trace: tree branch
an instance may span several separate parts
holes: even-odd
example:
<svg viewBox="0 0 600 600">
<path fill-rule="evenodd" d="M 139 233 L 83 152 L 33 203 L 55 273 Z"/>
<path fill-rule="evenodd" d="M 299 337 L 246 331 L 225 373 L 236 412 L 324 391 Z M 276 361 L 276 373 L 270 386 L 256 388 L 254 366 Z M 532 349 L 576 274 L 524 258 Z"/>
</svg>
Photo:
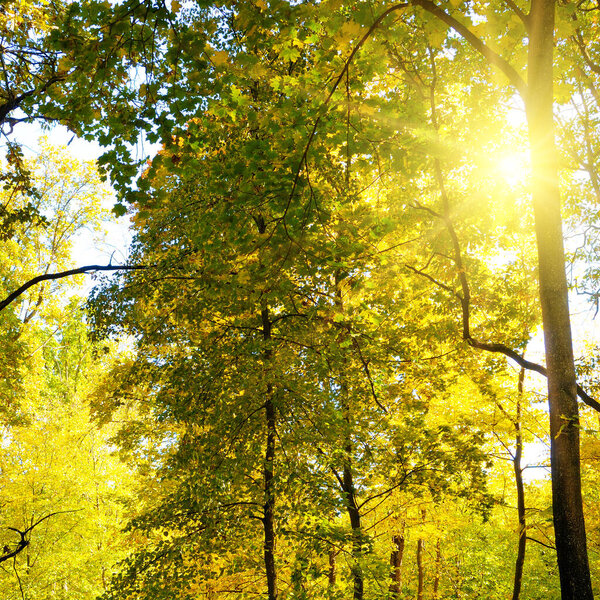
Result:
<svg viewBox="0 0 600 600">
<path fill-rule="evenodd" d="M 510 64 L 508 61 L 492 50 L 479 38 L 460 22 L 429 0 L 412 0 L 412 5 L 419 6 L 445 23 L 463 37 L 470 45 L 487 59 L 490 64 L 496 67 L 505 74 L 508 79 L 525 100 L 527 95 L 527 85 L 515 69 Z"/>
<path fill-rule="evenodd" d="M 0 557 L 0 563 L 4 562 L 15 557 L 28 546 L 30 542 L 27 536 L 32 530 L 44 521 L 49 518 L 56 515 L 74 512 L 79 512 L 76 510 L 69 510 L 65 511 L 59 511 L 51 513 L 39 519 L 23 531 L 13 527 L 8 527 L 5 529 L 19 533 L 20 539 L 14 550 L 10 550 L 6 545 L 4 552 Z"/>
<path fill-rule="evenodd" d="M 527 31 L 529 32 L 530 26 L 530 18 L 529 14 L 524 13 L 516 4 L 513 0 L 505 0 L 505 2 L 508 6 L 519 18 L 523 23 Z"/>
<path fill-rule="evenodd" d="M 79 274 L 101 271 L 135 270 L 148 268 L 144 265 L 112 265 L 89 265 L 56 273 L 51 273 L 37 276 L 31 279 L 7 296 L 4 300 L 0 301 L 0 312 L 8 306 L 24 293 L 31 287 L 44 281 L 60 279 Z"/>
<path fill-rule="evenodd" d="M 514 350 L 502 343 L 486 343 L 473 338 L 470 332 L 470 296 L 466 299 L 458 294 L 448 286 L 438 281 L 428 274 L 409 265 L 404 265 L 409 269 L 421 276 L 427 279 L 442 289 L 450 293 L 460 301 L 462 312 L 463 334 L 463 338 L 471 347 L 493 353 L 500 353 L 510 358 L 523 368 L 536 372 L 547 378 L 547 372 L 546 367 L 528 360 Z M 578 383 L 577 385 L 577 394 L 582 401 L 589 406 L 600 413 L 600 403 L 589 395 Z M 459 270 L 459 278 L 462 280 L 463 286 L 468 286 L 464 268 Z M 450 237 L 457 236 L 450 221 L 444 218 L 447 227 L 451 228 L 454 235 Z"/>
<path fill-rule="evenodd" d="M 23 102 L 28 98 L 34 95 L 43 93 L 54 84 L 64 79 L 64 75 L 59 74 L 51 77 L 41 86 L 38 88 L 31 89 L 23 93 L 0 105 L 0 126 L 6 121 L 10 113 L 20 107 Z"/>
<path fill-rule="evenodd" d="M 460 301 L 462 316 L 462 337 L 471 347 L 489 352 L 503 354 L 514 361 L 523 368 L 534 371 L 546 377 L 548 372 L 545 367 L 527 360 L 514 350 L 502 343 L 487 343 L 479 341 L 471 335 L 470 326 L 470 312 L 471 294 L 465 266 L 463 262 L 460 241 L 452 220 L 449 197 L 446 189 L 440 159 L 434 158 L 434 170 L 435 178 L 439 188 L 442 210 L 438 217 L 444 223 L 451 241 L 454 255 L 453 260 L 463 294 L 456 293 L 450 286 L 438 281 L 430 275 L 422 270 L 406 265 L 409 269 L 425 278 L 454 296 Z M 600 403 L 588 395 L 578 383 L 577 386 L 577 394 L 584 403 L 600 412 Z M 438 127 L 435 100 L 435 78 L 430 89 L 431 111 L 432 122 L 437 133 Z M 432 59 L 432 66 L 435 76 L 435 63 Z"/>
<path fill-rule="evenodd" d="M 316 119 L 306 144 L 301 158 L 295 173 L 294 179 L 287 203 L 281 219 L 285 227 L 285 220 L 299 182 L 303 164 L 305 164 L 307 159 L 309 150 L 321 120 L 324 110 L 328 105 L 347 71 L 355 55 L 389 14 L 396 11 L 410 6 L 409 2 L 403 2 L 395 5 L 383 12 L 374 22 L 352 50 L 342 69 L 323 104 L 320 109 L 321 113 Z"/>
<path fill-rule="evenodd" d="M 588 52 L 581 30 L 578 28 L 576 28 L 576 34 L 573 38 L 577 45 L 585 62 L 590 69 L 596 74 L 600 74 L 600 65 L 596 64 L 591 58 Z"/>
<path fill-rule="evenodd" d="M 556 547 L 552 545 L 549 545 L 538 540 L 534 538 L 527 536 L 526 539 L 536 543 L 542 546 L 552 550 L 556 550 Z"/>
</svg>

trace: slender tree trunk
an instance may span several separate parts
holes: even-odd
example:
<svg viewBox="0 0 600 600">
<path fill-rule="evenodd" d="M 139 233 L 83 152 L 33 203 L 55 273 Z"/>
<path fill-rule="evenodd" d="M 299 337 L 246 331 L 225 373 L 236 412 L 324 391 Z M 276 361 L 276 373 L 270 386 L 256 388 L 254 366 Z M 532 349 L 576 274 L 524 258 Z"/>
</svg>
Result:
<svg viewBox="0 0 600 600">
<path fill-rule="evenodd" d="M 275 500 L 274 485 L 274 469 L 276 434 L 276 413 L 273 398 L 273 384 L 268 381 L 266 394 L 265 409 L 267 432 L 264 466 L 263 470 L 264 488 L 263 523 L 264 533 L 264 559 L 267 583 L 268 600 L 276 600 L 278 595 L 277 584 L 277 577 L 275 561 L 275 538 L 274 515 Z M 268 307 L 264 307 L 261 313 L 263 328 L 263 337 L 266 342 L 271 339 L 271 325 Z M 268 349 L 264 353 L 266 363 L 271 355 Z"/>
<path fill-rule="evenodd" d="M 579 420 L 566 279 L 556 155 L 553 126 L 553 86 L 554 0 L 531 0 L 528 70 L 527 118 L 531 151 L 532 179 L 532 191 L 539 264 L 539 283 L 548 376 L 548 395 L 550 420 L 551 464 L 554 526 L 562 600 L 591 600 L 593 596 L 591 585 L 587 553 L 581 489 L 579 443 Z"/>
<path fill-rule="evenodd" d="M 354 561 L 352 569 L 354 583 L 353 600 L 362 600 L 364 592 L 364 583 L 362 569 L 360 564 L 360 560 L 362 555 L 362 534 L 360 513 L 357 506 L 355 490 L 350 465 L 344 467 L 343 479 L 348 513 L 350 519 L 353 541 L 352 554 Z"/>
<path fill-rule="evenodd" d="M 517 494 L 517 502 L 519 529 L 519 533 L 518 550 L 515 567 L 513 591 L 512 600 L 519 600 L 522 582 L 523 568 L 525 559 L 526 545 L 526 525 L 524 488 L 521 463 L 523 444 L 521 426 L 521 411 L 523 392 L 523 388 L 525 369 L 521 368 L 519 372 L 516 417 L 514 424 L 516 435 L 516 447 L 513 462 Z"/>
<path fill-rule="evenodd" d="M 342 488 L 352 531 L 352 554 L 353 560 L 352 573 L 354 584 L 353 600 L 363 600 L 364 588 L 364 583 L 361 565 L 362 549 L 362 533 L 360 512 L 358 507 L 353 477 L 352 461 L 353 447 L 351 434 L 352 430 L 352 421 L 349 389 L 346 374 L 347 365 L 343 361 L 341 370 L 340 385 L 340 402 L 345 424 L 344 441 L 344 460 L 342 478 Z M 341 283 L 345 276 L 338 273 L 336 277 L 336 305 L 339 311 L 343 314 L 344 307 Z M 343 336 L 350 334 L 349 326 L 345 326 Z"/>
<path fill-rule="evenodd" d="M 392 543 L 394 548 L 391 552 L 390 559 L 391 572 L 390 597 L 393 600 L 400 598 L 402 573 L 402 566 L 405 543 L 404 534 L 400 535 L 394 535 L 392 538 Z"/>
<path fill-rule="evenodd" d="M 438 537 L 436 544 L 436 567 L 434 580 L 433 587 L 433 599 L 438 600 L 439 596 L 439 586 L 441 574 L 442 555 L 441 550 L 441 541 Z"/>
<path fill-rule="evenodd" d="M 343 411 L 347 429 L 344 450 L 345 455 L 342 478 L 344 495 L 348 514 L 352 531 L 352 553 L 353 561 L 352 572 L 354 583 L 353 600 L 363 600 L 364 588 L 364 583 L 361 565 L 362 549 L 362 538 L 361 517 L 357 502 L 352 469 L 352 453 L 353 449 L 350 432 L 351 423 L 350 410 L 348 395 L 347 385 L 344 381 L 342 384 L 342 393 Z"/>
<path fill-rule="evenodd" d="M 424 540 L 420 537 L 417 542 L 417 565 L 418 577 L 417 596 L 417 600 L 423 600 L 424 578 L 424 567 L 423 562 L 424 544 Z"/>
<path fill-rule="evenodd" d="M 328 562 L 329 566 L 328 575 L 328 586 L 330 593 L 332 592 L 335 587 L 336 583 L 336 559 L 337 553 L 334 547 L 330 547 L 328 554 Z"/>
</svg>

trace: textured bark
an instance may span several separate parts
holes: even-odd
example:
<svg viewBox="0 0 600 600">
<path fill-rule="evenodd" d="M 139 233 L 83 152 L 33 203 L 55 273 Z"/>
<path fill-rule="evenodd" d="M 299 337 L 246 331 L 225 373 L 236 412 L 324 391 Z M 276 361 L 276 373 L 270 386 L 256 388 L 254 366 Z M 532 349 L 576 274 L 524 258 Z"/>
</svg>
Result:
<svg viewBox="0 0 600 600">
<path fill-rule="evenodd" d="M 277 584 L 277 577 L 275 561 L 275 538 L 274 515 L 275 500 L 274 485 L 274 469 L 276 434 L 276 413 L 273 398 L 273 385 L 268 381 L 265 402 L 265 411 L 267 431 L 264 466 L 263 470 L 264 492 L 263 519 L 264 537 L 264 559 L 267 583 L 268 600 L 276 600 L 278 595 Z M 266 307 L 262 309 L 263 337 L 265 341 L 271 340 L 271 323 L 269 317 L 269 311 Z M 266 350 L 264 354 L 266 363 L 270 357 L 270 351 Z"/>
<path fill-rule="evenodd" d="M 579 420 L 566 279 L 556 155 L 553 126 L 553 41 L 555 0 L 533 0 L 531 4 L 528 68 L 528 90 L 526 98 L 526 108 L 531 150 L 532 192 L 539 263 L 539 285 L 546 353 L 550 423 L 552 489 L 555 536 L 562 600 L 589 600 L 593 599 L 588 562 L 581 490 L 579 443 Z"/>
<path fill-rule="evenodd" d="M 400 598 L 402 575 L 402 566 L 405 543 L 405 539 L 403 535 L 394 535 L 392 538 L 393 549 L 390 556 L 391 576 L 391 582 L 389 590 L 391 599 L 395 599 Z"/>
<path fill-rule="evenodd" d="M 513 463 L 517 493 L 517 504 L 519 528 L 519 534 L 518 549 L 515 567 L 513 590 L 512 600 L 519 600 L 522 582 L 523 568 L 525 559 L 526 545 L 526 524 L 524 488 L 521 463 L 523 444 L 521 425 L 521 411 L 523 391 L 523 386 L 525 371 L 524 367 L 522 367 L 519 374 L 518 384 L 517 405 L 517 412 L 515 421 L 516 445 L 515 454 L 513 458 Z"/>
</svg>

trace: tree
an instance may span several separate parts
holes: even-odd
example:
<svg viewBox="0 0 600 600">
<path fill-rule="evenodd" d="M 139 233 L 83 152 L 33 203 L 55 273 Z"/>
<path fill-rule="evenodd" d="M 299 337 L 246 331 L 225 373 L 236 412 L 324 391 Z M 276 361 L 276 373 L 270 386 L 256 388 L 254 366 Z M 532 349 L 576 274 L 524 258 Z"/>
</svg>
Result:
<svg viewBox="0 0 600 600">
<path fill-rule="evenodd" d="M 87 338 L 79 299 L 74 299 L 62 314 L 58 311 L 44 323 L 28 336 L 37 346 L 28 377 L 30 386 L 38 390 L 37 397 L 28 389 L 26 423 L 3 429 L 3 448 L 1 457 L 3 500 L 2 529 L 0 544 L 11 552 L 2 554 L 4 568 L 0 572 L 4 594 L 7 599 L 35 596 L 41 598 L 93 597 L 103 591 L 108 582 L 114 564 L 125 550 L 125 539 L 120 534 L 124 511 L 130 499 L 126 486 L 116 487 L 115 482 L 129 479 L 127 469 L 111 452 L 108 442 L 110 430 L 98 431 L 90 420 L 87 399 L 94 376 L 106 367 L 108 356 L 96 355 Z"/>
<path fill-rule="evenodd" d="M 87 53 L 80 73 L 92 81 L 91 102 L 81 99 L 74 83 L 60 109 L 79 98 L 86 110 L 74 128 L 113 146 L 102 160 L 125 200 L 132 201 L 141 234 L 138 251 L 157 271 L 123 280 L 145 293 L 121 293 L 122 307 L 99 295 L 96 308 L 110 311 L 96 321 L 100 330 L 124 329 L 141 337 L 143 351 L 133 381 L 170 408 L 167 391 L 178 368 L 189 367 L 183 348 L 201 346 L 171 314 L 192 324 L 228 356 L 247 364 L 261 352 L 283 380 L 308 372 L 317 383 L 306 397 L 319 397 L 319 387 L 334 379 L 330 401 L 345 389 L 345 507 L 354 508 L 352 413 L 366 419 L 364 392 L 378 400 L 378 390 L 408 376 L 385 367 L 390 355 L 413 360 L 415 341 L 391 327 L 381 355 L 370 340 L 378 317 L 404 314 L 399 300 L 372 306 L 370 297 L 348 322 L 338 309 L 331 328 L 342 351 L 331 353 L 326 370 L 320 360 L 303 322 L 317 322 L 329 343 L 335 338 L 322 323 L 331 306 L 332 284 L 354 286 L 358 300 L 377 271 L 396 275 L 396 294 L 406 291 L 406 277 L 384 265 L 388 256 L 412 273 L 426 297 L 411 299 L 429 315 L 455 302 L 461 327 L 443 317 L 434 326 L 424 320 L 409 320 L 412 329 L 461 338 L 473 348 L 502 354 L 548 377 L 556 542 L 563 598 L 592 598 L 580 488 L 577 395 L 594 406 L 594 402 L 576 383 L 570 333 L 552 104 L 568 96 L 595 100 L 596 50 L 588 40 L 596 7 L 556 5 L 548 0 L 533 0 L 529 12 L 515 4 L 413 1 L 375 9 L 370 5 L 255 3 L 173 6 L 125 3 L 114 8 L 73 4 L 57 31 L 93 22 L 87 50 L 106 57 L 110 66 L 98 80 Z M 450 87 L 461 80 L 477 112 L 490 115 L 491 98 L 508 99 L 517 92 L 524 101 L 528 126 L 542 318 L 546 337 L 546 368 L 523 359 L 523 333 L 502 328 L 514 303 L 496 292 L 498 314 L 486 315 L 484 293 L 499 270 L 487 264 L 485 252 L 491 248 L 510 249 L 510 243 L 478 213 L 465 217 L 459 175 L 469 174 L 471 189 L 479 183 L 466 161 L 451 155 L 444 104 L 452 107 Z M 263 494 L 273 483 L 277 421 L 295 402 L 286 388 L 268 412 Z M 164 145 L 133 189 L 128 183 L 140 164 L 131 158 L 129 145 L 141 134 Z M 572 127 L 584 128 L 584 155 L 592 191 L 595 183 L 595 145 L 589 112 Z M 51 79 L 65 53 L 59 34 L 51 34 L 54 54 L 42 80 Z M 556 95 L 553 90 L 555 11 L 560 42 L 555 55 L 563 68 Z M 196 359 L 209 373 L 219 366 L 218 356 L 211 352 Z M 460 139 L 471 141 L 468 111 L 454 111 L 463 126 Z M 244 468 L 259 469 L 255 439 Z M 508 78 L 509 85 L 490 81 L 489 64 Z M 190 316 L 192 300 L 199 302 L 206 326 Z M 242 408 L 221 395 L 233 391 L 227 379 L 219 393 L 226 407 Z M 356 382 L 344 365 L 356 365 L 365 378 Z M 45 90 L 43 83 L 22 100 L 23 106 Z M 179 433 L 170 420 L 162 442 Z M 130 77 L 136 68 L 146 80 L 139 87 Z M 108 32 L 120 34 L 116 48 L 106 41 Z M 159 369 L 167 363 L 173 370 L 165 381 Z M 260 380 L 249 378 L 249 388 L 258 394 Z M 359 569 L 355 569 L 355 592 L 360 596 Z M 354 559 L 362 552 L 355 535 Z M 111 81 L 116 92 L 101 95 Z M 363 528 L 354 514 L 355 533 Z M 297 370 L 285 369 L 282 356 Z M 214 431 L 228 431 L 220 422 Z"/>
<path fill-rule="evenodd" d="M 118 539 L 122 507 L 128 493 L 114 489 L 114 480 L 124 479 L 124 469 L 107 447 L 108 432 L 98 433 L 90 421 L 86 401 L 96 375 L 106 367 L 107 357 L 88 341 L 79 297 L 66 301 L 57 293 L 65 287 L 51 286 L 43 287 L 24 290 L 10 306 L 4 306 L 0 320 L 3 333 L 2 358 L 2 420 L 1 485 L 3 490 L 0 553 L 2 588 L 7 598 L 89 596 L 102 592 L 113 562 L 122 550 Z M 105 212 L 101 206 L 110 193 L 101 181 L 93 164 L 75 160 L 65 149 L 55 148 L 42 141 L 40 155 L 26 160 L 19 152 L 15 163 L 1 166 L 6 186 L 1 190 L 4 224 L 0 253 L 1 288 L 7 290 L 34 273 L 69 268 L 74 244 L 83 227 L 98 235 Z M 21 173 L 27 177 L 13 178 Z"/>
</svg>

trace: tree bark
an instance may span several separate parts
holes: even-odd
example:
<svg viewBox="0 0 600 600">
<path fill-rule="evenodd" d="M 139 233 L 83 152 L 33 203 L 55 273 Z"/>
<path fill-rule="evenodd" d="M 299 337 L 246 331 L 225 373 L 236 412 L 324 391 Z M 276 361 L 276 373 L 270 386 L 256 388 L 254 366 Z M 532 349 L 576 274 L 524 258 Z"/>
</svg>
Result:
<svg viewBox="0 0 600 600">
<path fill-rule="evenodd" d="M 517 493 L 517 508 L 518 512 L 519 534 L 518 549 L 515 567 L 513 590 L 512 600 L 519 600 L 522 582 L 523 568 L 525 559 L 526 545 L 526 525 L 524 488 L 521 463 L 523 444 L 521 425 L 521 411 L 523 392 L 523 387 L 525 371 L 523 366 L 519 372 L 517 402 L 517 411 L 516 418 L 514 422 L 516 437 L 516 445 L 515 454 L 513 458 L 513 463 Z"/>
<path fill-rule="evenodd" d="M 328 575 L 328 587 L 331 594 L 336 584 L 336 559 L 337 553 L 335 548 L 331 547 L 328 552 L 328 562 L 329 566 Z"/>
<path fill-rule="evenodd" d="M 276 434 L 276 413 L 273 398 L 273 384 L 268 381 L 266 394 L 265 409 L 267 432 L 263 473 L 264 487 L 263 523 L 264 533 L 264 559 L 267 583 L 268 600 L 277 600 L 278 593 L 277 586 L 277 577 L 275 561 L 275 538 L 274 515 L 275 500 L 274 485 L 274 469 Z M 271 322 L 269 318 L 269 310 L 266 306 L 261 313 L 263 328 L 263 337 L 266 343 L 271 339 Z M 264 354 L 266 361 L 270 358 L 270 350 L 267 349 Z"/>
<path fill-rule="evenodd" d="M 417 542 L 417 557 L 416 555 L 417 563 L 418 578 L 417 595 L 417 600 L 423 600 L 424 578 L 423 551 L 424 553 L 424 540 L 420 537 Z"/>
<path fill-rule="evenodd" d="M 548 383 L 548 396 L 550 420 L 551 464 L 554 525 L 562 600 L 589 600 L 593 598 L 588 562 L 581 490 L 577 393 L 568 303 L 556 154 L 553 125 L 553 48 L 555 1 L 551 0 L 533 0 L 531 5 L 526 110 L 531 151 L 532 191 L 539 266 L 539 287 L 545 343 Z"/>
<path fill-rule="evenodd" d="M 436 543 L 436 568 L 434 580 L 433 585 L 433 599 L 438 600 L 439 596 L 439 587 L 441 571 L 442 556 L 441 549 L 441 542 L 439 537 Z"/>
<path fill-rule="evenodd" d="M 394 535 L 392 538 L 392 543 L 395 549 L 391 550 L 390 561 L 391 571 L 390 598 L 393 600 L 400 598 L 401 588 L 403 553 L 404 553 L 405 541 L 404 535 Z"/>
</svg>

